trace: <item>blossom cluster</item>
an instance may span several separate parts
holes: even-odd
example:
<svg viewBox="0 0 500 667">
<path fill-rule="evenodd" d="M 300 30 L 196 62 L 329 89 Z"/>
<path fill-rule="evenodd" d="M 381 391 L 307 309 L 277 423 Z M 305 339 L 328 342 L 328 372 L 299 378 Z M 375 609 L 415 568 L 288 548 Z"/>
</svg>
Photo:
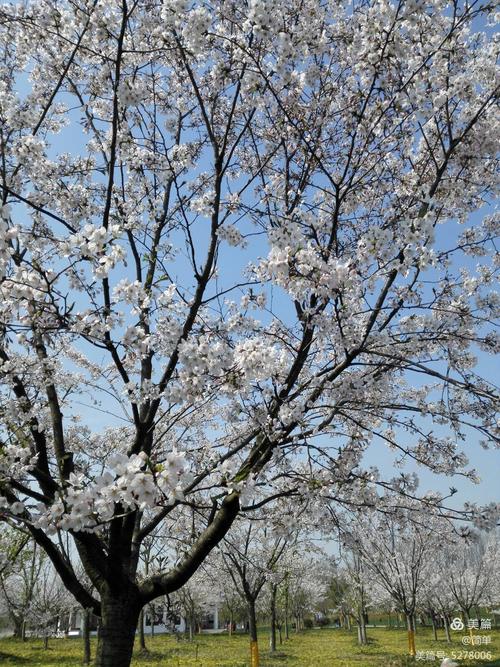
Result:
<svg viewBox="0 0 500 667">
<path fill-rule="evenodd" d="M 71 474 L 69 480 L 69 488 L 60 500 L 47 507 L 38 506 L 39 512 L 35 519 L 35 524 L 49 533 L 55 529 L 79 531 L 91 531 L 110 520 L 114 515 L 118 506 L 123 514 L 136 508 L 143 510 L 156 508 L 165 503 L 171 504 L 176 500 L 183 500 L 183 489 L 192 479 L 184 453 L 173 449 L 162 463 L 152 467 L 144 453 L 129 455 L 116 453 L 108 459 L 109 469 L 98 475 L 89 484 L 83 474 Z"/>
</svg>

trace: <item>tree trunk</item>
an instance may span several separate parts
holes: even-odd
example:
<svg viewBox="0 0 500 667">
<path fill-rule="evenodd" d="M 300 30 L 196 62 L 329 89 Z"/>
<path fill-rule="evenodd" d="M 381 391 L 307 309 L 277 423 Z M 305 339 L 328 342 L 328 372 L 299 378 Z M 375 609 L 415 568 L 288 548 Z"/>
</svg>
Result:
<svg viewBox="0 0 500 667">
<path fill-rule="evenodd" d="M 445 614 L 443 617 L 444 626 L 446 639 L 447 643 L 451 643 L 451 639 L 449 627 L 449 620 L 447 615 Z"/>
<path fill-rule="evenodd" d="M 411 614 L 406 614 L 407 627 L 408 635 L 408 639 L 409 655 L 414 657 L 416 655 L 415 638 L 415 625 L 414 616 Z"/>
<path fill-rule="evenodd" d="M 147 652 L 147 647 L 145 642 L 144 621 L 144 609 L 140 609 L 138 625 L 139 631 L 139 645 L 140 649 L 143 653 Z"/>
<path fill-rule="evenodd" d="M 276 649 L 276 605 L 277 585 L 272 583 L 271 588 L 271 596 L 270 605 L 271 617 L 270 640 L 270 651 L 275 653 Z"/>
<path fill-rule="evenodd" d="M 26 632 L 26 621 L 27 620 L 23 619 L 21 625 L 21 638 L 23 642 L 26 642 L 27 641 Z"/>
<path fill-rule="evenodd" d="M 255 604 L 255 600 L 251 599 L 247 599 L 248 607 L 248 613 L 249 629 L 250 643 L 251 663 L 251 667 L 259 667 L 259 654 L 258 643 L 257 628 Z"/>
<path fill-rule="evenodd" d="M 438 639 L 437 634 L 437 630 L 436 617 L 433 610 L 432 612 L 431 610 L 431 618 L 433 631 L 434 641 L 437 641 Z"/>
<path fill-rule="evenodd" d="M 367 645 L 366 632 L 366 622 L 365 624 L 366 619 L 363 610 L 361 610 L 358 615 L 358 641 L 360 645 Z"/>
<path fill-rule="evenodd" d="M 285 638 L 287 641 L 289 638 L 289 593 L 288 572 L 285 578 L 285 616 L 284 620 Z"/>
<path fill-rule="evenodd" d="M 138 602 L 127 597 L 121 598 L 103 596 L 101 600 L 101 629 L 96 653 L 95 667 L 129 667 L 131 662 L 135 635 L 140 609 Z"/>
<path fill-rule="evenodd" d="M 194 612 L 190 611 L 189 628 L 189 641 L 193 641 L 194 637 L 195 629 L 195 623 Z"/>
<path fill-rule="evenodd" d="M 12 637 L 17 638 L 22 638 L 23 630 L 23 626 L 24 622 L 22 618 L 18 617 L 17 618 L 14 614 L 10 614 L 10 619 L 14 626 L 13 633 Z"/>
<path fill-rule="evenodd" d="M 83 665 L 89 665 L 91 661 L 90 631 L 90 609 L 83 609 L 82 614 L 82 627 L 83 649 Z"/>
</svg>

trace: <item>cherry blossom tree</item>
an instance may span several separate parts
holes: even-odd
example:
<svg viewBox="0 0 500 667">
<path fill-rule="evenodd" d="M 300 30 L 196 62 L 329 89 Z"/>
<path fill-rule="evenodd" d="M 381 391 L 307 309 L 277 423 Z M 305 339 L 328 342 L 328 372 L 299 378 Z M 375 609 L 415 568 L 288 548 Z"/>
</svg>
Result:
<svg viewBox="0 0 500 667">
<path fill-rule="evenodd" d="M 415 490 L 411 475 L 387 480 L 375 469 L 364 470 L 362 456 L 372 442 L 386 443 L 399 456 L 442 474 L 476 476 L 459 444 L 474 430 L 485 446 L 498 441 L 495 388 L 476 368 L 476 357 L 498 351 L 498 338 L 491 325 L 499 302 L 492 289 L 498 269 L 492 258 L 498 217 L 484 210 L 493 194 L 498 117 L 495 111 L 495 42 L 483 28 L 494 14 L 489 1 L 399 0 L 336 2 L 265 0 L 237 1 L 21 0 L 0 7 L 0 379 L 0 511 L 28 529 L 79 603 L 103 619 L 95 663 L 100 667 L 129 667 L 139 611 L 158 597 L 180 590 L 227 533 L 241 510 L 284 495 L 297 500 L 289 518 L 293 525 L 307 501 L 321 519 L 328 503 L 375 506 L 386 489 Z M 175 545 L 192 512 L 196 515 L 194 538 L 163 571 L 139 578 L 141 544 L 159 525 Z M 62 533 L 68 534 L 97 593 L 89 594 L 59 546 Z M 495 521 L 498 507 L 468 509 L 486 525 Z"/>
<path fill-rule="evenodd" d="M 257 628 L 257 608 L 258 598 L 263 594 L 266 583 L 275 584 L 278 564 L 288 549 L 293 548 L 294 544 L 288 535 L 278 534 L 273 530 L 273 526 L 261 521 L 254 520 L 235 524 L 221 546 L 221 554 L 227 572 L 230 576 L 236 589 L 246 604 L 250 642 L 251 667 L 259 667 L 260 663 Z M 275 595 L 271 595 L 271 605 L 276 603 Z M 275 614 L 273 628 L 275 633 Z"/>
<path fill-rule="evenodd" d="M 342 551 L 342 564 L 341 575 L 347 586 L 344 598 L 348 608 L 348 613 L 355 619 L 358 630 L 358 643 L 365 646 L 368 642 L 366 632 L 366 621 L 368 610 L 368 606 L 371 600 L 370 595 L 370 583 L 373 579 L 373 575 L 369 570 L 362 556 L 356 551 Z"/>
<path fill-rule="evenodd" d="M 349 530 L 344 539 L 345 546 L 352 554 L 353 561 L 357 563 L 357 569 L 361 572 L 363 566 L 370 571 L 405 616 L 407 625 L 409 652 L 413 657 L 416 653 L 415 641 L 416 617 L 421 595 L 436 547 L 447 538 L 443 534 L 444 521 L 414 503 L 407 503 L 407 507 L 401 507 L 399 511 L 385 514 L 377 512 L 354 517 Z"/>
<path fill-rule="evenodd" d="M 38 571 L 41 565 L 40 560 L 40 550 L 36 549 L 28 536 L 12 530 L 3 525 L 0 537 L 0 597 L 3 607 L 10 622 L 13 626 L 13 636 L 21 638 L 24 642 L 26 635 L 26 621 L 32 601 L 34 588 Z"/>
<path fill-rule="evenodd" d="M 452 563 L 448 560 L 449 554 L 449 546 L 444 543 L 437 547 L 430 556 L 432 561 L 432 566 L 427 569 L 424 586 L 419 595 L 419 605 L 423 612 L 428 615 L 431 619 L 433 630 L 434 640 L 437 641 L 437 632 L 439 621 L 441 621 L 445 632 L 446 641 L 451 644 L 450 625 L 451 620 L 454 612 L 457 608 L 456 601 L 453 597 L 449 588 L 448 581 L 448 570 Z"/>
<path fill-rule="evenodd" d="M 462 613 L 466 623 L 471 619 L 471 614 L 474 610 L 477 619 L 481 619 L 480 606 L 490 606 L 498 592 L 499 562 L 500 549 L 498 540 L 498 536 L 470 533 L 466 544 L 457 542 L 447 545 L 445 558 L 440 560 L 440 574 L 444 583 L 447 587 L 456 606 Z"/>
</svg>

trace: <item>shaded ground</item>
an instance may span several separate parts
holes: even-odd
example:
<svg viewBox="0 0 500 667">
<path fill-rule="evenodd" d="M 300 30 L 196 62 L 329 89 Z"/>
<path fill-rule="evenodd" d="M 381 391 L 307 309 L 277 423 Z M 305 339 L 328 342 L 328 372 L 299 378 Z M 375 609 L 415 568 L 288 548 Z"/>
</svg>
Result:
<svg viewBox="0 0 500 667">
<path fill-rule="evenodd" d="M 406 633 L 400 629 L 370 628 L 368 633 L 370 645 L 361 649 L 356 642 L 356 633 L 337 629 L 310 630 L 291 637 L 289 641 L 278 647 L 278 652 L 273 656 L 269 655 L 267 634 L 263 631 L 260 636 L 261 650 L 261 667 L 281 667 L 286 664 L 292 667 L 406 667 L 410 665 L 440 665 L 442 657 L 415 661 L 406 657 Z M 226 636 L 200 635 L 192 642 L 184 640 L 177 641 L 171 636 L 162 635 L 148 640 L 149 654 L 144 656 L 136 655 L 133 662 L 133 667 L 249 667 L 248 637 L 244 635 Z M 0 667 L 68 667 L 81 665 L 82 653 L 81 639 L 68 639 L 50 640 L 49 649 L 44 651 L 42 640 L 30 640 L 24 644 L 20 640 L 0 639 Z M 423 629 L 417 633 L 417 650 L 435 653 L 442 651 L 451 658 L 453 650 L 458 658 L 461 651 L 491 652 L 491 659 L 458 659 L 459 667 L 474 667 L 480 665 L 500 667 L 500 630 L 484 631 L 474 631 L 482 636 L 490 636 L 492 643 L 472 648 L 463 646 L 461 640 L 465 633 L 455 633 L 453 644 L 449 645 L 442 638 L 435 643 L 429 630 Z"/>
</svg>

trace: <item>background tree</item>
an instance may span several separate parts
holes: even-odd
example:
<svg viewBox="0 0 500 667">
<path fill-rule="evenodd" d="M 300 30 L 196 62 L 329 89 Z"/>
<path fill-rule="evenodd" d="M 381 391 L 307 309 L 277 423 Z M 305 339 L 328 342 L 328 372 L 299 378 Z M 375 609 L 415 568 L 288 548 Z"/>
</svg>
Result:
<svg viewBox="0 0 500 667">
<path fill-rule="evenodd" d="M 370 600 L 370 582 L 372 575 L 364 559 L 358 551 L 342 552 L 342 575 L 347 585 L 347 589 L 344 598 L 348 609 L 348 613 L 355 619 L 358 630 L 358 641 L 360 645 L 366 645 L 368 642 L 366 632 L 367 617 Z"/>
<path fill-rule="evenodd" d="M 227 571 L 231 577 L 235 586 L 246 605 L 250 641 L 251 667 L 259 667 L 260 662 L 259 655 L 257 624 L 257 601 L 263 592 L 266 582 L 274 583 L 277 565 L 284 555 L 288 545 L 288 536 L 276 534 L 263 516 L 260 522 L 256 520 L 241 522 L 234 526 L 231 532 L 225 539 L 221 548 L 223 560 Z"/>
<path fill-rule="evenodd" d="M 30 627 L 31 635 L 43 637 L 45 650 L 49 645 L 49 638 L 56 635 L 59 630 L 59 621 L 62 616 L 67 617 L 69 611 L 73 606 L 74 601 L 72 597 L 64 587 L 49 559 L 45 556 L 37 575 L 27 619 Z"/>
<path fill-rule="evenodd" d="M 15 637 L 19 637 L 24 641 L 26 637 L 26 627 L 29 617 L 34 617 L 30 613 L 35 602 L 36 591 L 46 558 L 45 554 L 30 537 L 7 528 L 2 531 L 1 539 L 2 561 L 0 568 L 0 593 L 9 619 L 12 624 Z"/>
<path fill-rule="evenodd" d="M 350 531 L 345 538 L 345 545 L 352 553 L 354 558 L 361 561 L 396 603 L 398 609 L 404 614 L 407 623 L 409 652 L 413 657 L 416 653 L 415 641 L 416 617 L 421 593 L 430 562 L 430 555 L 435 551 L 437 543 L 442 543 L 444 522 L 440 522 L 430 512 L 426 512 L 418 505 L 407 503 L 406 507 L 401 507 L 398 512 L 366 516 L 356 516 L 353 520 Z"/>
<path fill-rule="evenodd" d="M 491 263 L 497 219 L 492 215 L 469 218 L 492 197 L 497 139 L 494 63 L 497 45 L 481 27 L 493 10 L 488 2 L 356 2 L 347 5 L 293 0 L 237 2 L 60 2 L 22 0 L 0 8 L 0 193 L 1 510 L 28 529 L 79 603 L 102 617 L 96 663 L 101 667 L 129 667 L 139 611 L 155 599 L 181 589 L 224 536 L 245 504 L 288 494 L 312 502 L 320 520 L 328 503 L 375 504 L 389 480 L 362 465 L 364 451 L 376 440 L 437 473 L 474 475 L 457 445 L 475 428 L 486 445 L 496 439 L 496 389 L 477 370 L 474 355 L 496 352 L 499 341 L 491 326 L 496 302 L 490 291 L 498 269 Z M 143 578 L 138 575 L 142 541 L 161 524 L 175 546 L 177 530 L 196 511 L 196 532 L 189 548 L 163 572 Z M 56 534 L 67 530 L 98 595 L 89 595 L 58 546 Z M 495 522 L 496 506 L 486 511 L 485 523 Z M 412 486 L 404 476 L 397 488 Z"/>
<path fill-rule="evenodd" d="M 490 606 L 498 592 L 497 583 L 498 579 L 499 547 L 498 538 L 495 534 L 487 536 L 476 533 L 470 533 L 466 544 L 463 540 L 445 546 L 445 557 L 438 560 L 439 572 L 455 603 L 462 613 L 466 624 L 474 613 L 476 619 L 481 619 L 481 607 Z"/>
</svg>

